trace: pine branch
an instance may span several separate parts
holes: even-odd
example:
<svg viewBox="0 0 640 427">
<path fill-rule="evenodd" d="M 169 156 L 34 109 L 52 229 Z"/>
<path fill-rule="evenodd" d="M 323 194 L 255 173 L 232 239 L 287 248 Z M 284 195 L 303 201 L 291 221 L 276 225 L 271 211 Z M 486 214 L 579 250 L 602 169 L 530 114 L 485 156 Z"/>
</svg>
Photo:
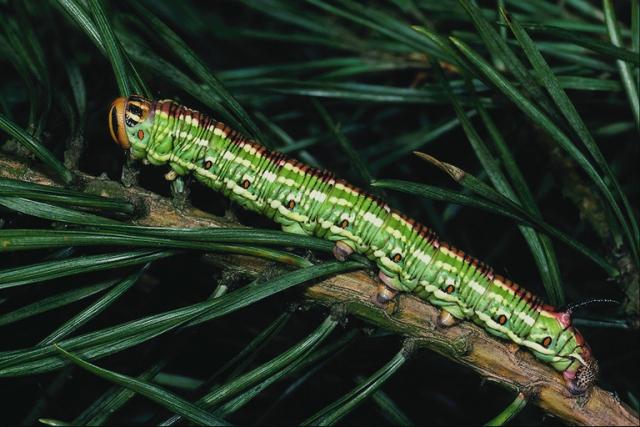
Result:
<svg viewBox="0 0 640 427">
<path fill-rule="evenodd" d="M 311 303 L 327 306 L 342 305 L 349 314 L 413 340 L 419 346 L 435 351 L 453 361 L 470 368 L 483 377 L 519 391 L 545 411 L 572 424 L 601 425 L 639 425 L 638 415 L 613 394 L 596 386 L 585 397 L 575 398 L 569 394 L 560 375 L 550 367 L 536 360 L 529 352 L 493 337 L 471 322 L 462 322 L 459 326 L 443 329 L 437 326 L 438 309 L 411 295 L 401 295 L 383 310 L 372 301 L 377 289 L 377 282 L 365 273 L 358 272 L 331 277 L 306 288 L 305 298 Z M 133 222 L 140 225 L 194 227 L 227 227 L 240 225 L 194 208 L 176 209 L 168 199 L 138 187 L 126 188 L 116 182 L 80 173 L 78 177 L 86 193 L 128 199 L 138 206 L 144 206 L 143 214 Z M 43 185 L 59 185 L 44 174 L 34 169 L 27 162 L 0 155 L 0 177 L 22 180 Z M 209 260 L 226 268 L 232 267 L 248 275 L 255 276 L 272 267 L 268 262 L 244 256 L 214 255 Z"/>
</svg>

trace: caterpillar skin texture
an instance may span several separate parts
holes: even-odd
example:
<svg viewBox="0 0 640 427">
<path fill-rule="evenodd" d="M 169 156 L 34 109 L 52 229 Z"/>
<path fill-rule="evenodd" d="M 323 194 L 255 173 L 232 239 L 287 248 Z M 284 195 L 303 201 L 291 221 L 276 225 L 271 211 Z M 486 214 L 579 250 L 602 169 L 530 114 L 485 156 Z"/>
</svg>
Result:
<svg viewBox="0 0 640 427">
<path fill-rule="evenodd" d="M 569 391 L 576 395 L 584 393 L 596 379 L 598 366 L 581 334 L 572 326 L 570 313 L 557 310 L 511 281 L 493 273 L 491 268 L 440 240 L 430 229 L 390 208 L 387 204 L 325 171 L 314 169 L 244 138 L 235 131 L 203 114 L 170 100 L 151 101 L 137 96 L 116 98 L 109 111 L 109 128 L 113 139 L 133 157 L 157 165 L 169 164 L 172 170 L 167 179 L 190 174 L 207 186 L 224 194 L 245 208 L 262 214 L 282 225 L 283 230 L 294 233 L 318 236 L 335 242 L 334 255 L 340 260 L 355 252 L 365 255 L 379 266 L 379 278 L 393 291 L 412 292 L 424 300 L 443 309 L 456 319 L 471 320 L 491 333 L 527 348 L 538 358 L 562 373 Z"/>
</svg>

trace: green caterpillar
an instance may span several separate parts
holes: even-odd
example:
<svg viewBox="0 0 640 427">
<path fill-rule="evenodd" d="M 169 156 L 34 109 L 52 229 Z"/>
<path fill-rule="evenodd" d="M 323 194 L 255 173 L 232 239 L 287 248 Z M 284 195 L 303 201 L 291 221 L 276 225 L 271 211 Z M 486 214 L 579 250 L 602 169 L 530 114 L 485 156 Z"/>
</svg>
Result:
<svg viewBox="0 0 640 427">
<path fill-rule="evenodd" d="M 507 279 L 495 274 L 491 268 L 438 239 L 430 229 L 391 208 L 387 204 L 325 171 L 314 169 L 244 138 L 237 132 L 203 114 L 170 100 L 152 101 L 136 96 L 116 98 L 109 111 L 109 127 L 112 138 L 133 157 L 157 165 L 170 164 L 167 180 L 190 173 L 207 186 L 224 194 L 247 209 L 261 213 L 279 223 L 285 231 L 321 237 L 335 242 L 334 255 L 341 261 L 355 251 L 375 261 L 380 269 L 379 276 L 385 286 L 378 296 L 380 303 L 392 298 L 396 292 L 412 292 L 424 300 L 442 308 L 440 323 L 449 325 L 460 319 L 468 319 L 485 328 L 488 332 L 526 347 L 538 358 L 562 373 L 569 391 L 576 395 L 585 393 L 597 378 L 598 366 L 581 334 L 571 325 L 571 311 L 559 311 Z"/>
</svg>

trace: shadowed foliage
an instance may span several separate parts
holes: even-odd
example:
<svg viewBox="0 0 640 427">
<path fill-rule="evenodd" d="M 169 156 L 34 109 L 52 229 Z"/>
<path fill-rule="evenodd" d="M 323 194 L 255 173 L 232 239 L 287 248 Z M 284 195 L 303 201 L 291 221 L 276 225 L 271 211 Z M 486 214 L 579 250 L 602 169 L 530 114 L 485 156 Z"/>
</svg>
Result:
<svg viewBox="0 0 640 427">
<path fill-rule="evenodd" d="M 356 270 L 374 272 L 373 266 L 359 255 L 344 263 L 331 259 L 331 242 L 280 232 L 273 222 L 243 210 L 199 183 L 164 181 L 166 169 L 135 164 L 112 142 L 107 130 L 107 108 L 114 98 L 135 93 L 151 98 L 171 98 L 207 113 L 263 144 L 315 167 L 328 169 L 434 229 L 439 235 L 559 307 L 594 299 L 614 299 L 620 304 L 584 305 L 573 314 L 601 366 L 600 386 L 638 410 L 638 358 L 640 234 L 637 222 L 639 183 L 639 1 L 394 0 L 367 2 L 340 0 L 146 1 L 131 3 L 94 0 L 0 1 L 0 149 L 0 160 L 22 166 L 0 172 L 0 394 L 7 423 L 140 424 L 453 424 L 555 424 L 572 417 L 549 418 L 536 404 L 536 390 L 515 390 L 481 380 L 476 374 L 385 329 L 385 311 L 373 322 L 348 304 L 330 310 L 302 293 L 304 288 L 324 278 Z M 145 189 L 220 218 L 221 228 L 197 229 L 199 216 L 155 218 L 150 195 L 114 197 L 114 181 Z M 33 168 L 48 174 L 59 186 L 45 185 L 28 172 Z M 263 259 L 260 269 L 253 268 L 250 259 Z"/>
</svg>

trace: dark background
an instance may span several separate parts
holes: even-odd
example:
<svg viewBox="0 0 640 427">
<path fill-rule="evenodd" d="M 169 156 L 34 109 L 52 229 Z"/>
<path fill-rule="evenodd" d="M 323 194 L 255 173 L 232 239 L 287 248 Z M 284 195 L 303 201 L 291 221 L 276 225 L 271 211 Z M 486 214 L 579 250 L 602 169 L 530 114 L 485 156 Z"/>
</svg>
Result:
<svg viewBox="0 0 640 427">
<path fill-rule="evenodd" d="M 163 22 L 173 28 L 221 79 L 255 120 L 273 148 L 287 147 L 279 128 L 294 142 L 317 136 L 321 140 L 290 155 L 316 163 L 363 187 L 368 187 L 322 120 L 310 99 L 315 98 L 331 115 L 376 180 L 393 178 L 460 190 L 444 173 L 407 152 L 388 164 L 378 165 L 398 147 L 416 140 L 455 115 L 445 95 L 430 102 L 407 97 L 374 100 L 330 93 L 331 83 L 365 84 L 391 88 L 432 88 L 438 80 L 413 49 L 401 48 L 391 38 L 303 2 L 196 1 L 147 3 Z M 12 20 L 24 13 L 45 53 L 54 101 L 41 138 L 52 151 L 62 157 L 70 132 L 69 119 L 58 103 L 59 97 L 71 97 L 64 63 L 73 62 L 81 72 L 87 95 L 86 117 L 80 124 L 84 145 L 79 166 L 82 171 L 119 180 L 124 154 L 109 138 L 106 125 L 107 106 L 119 93 L 110 64 L 76 26 L 52 4 L 33 2 L 22 7 L 10 2 L 0 2 L 3 20 Z M 394 356 L 403 338 L 370 328 L 351 317 L 345 326 L 333 333 L 332 340 L 354 328 L 364 329 L 347 348 L 321 364 L 293 393 L 284 395 L 293 379 L 272 386 L 228 420 L 234 423 L 297 424 L 353 388 L 355 376 L 368 376 Z M 477 375 L 429 351 L 420 351 L 382 388 L 415 424 L 484 423 L 512 402 L 514 393 L 491 383 L 483 383 Z M 300 300 L 300 289 L 294 289 L 182 334 L 171 334 L 96 362 L 99 366 L 135 376 L 166 351 L 177 354 L 163 372 L 202 381 L 233 356 L 292 303 Z M 435 229 L 441 237 L 494 266 L 496 270 L 538 294 L 545 295 L 535 263 L 515 223 L 495 214 L 386 190 L 382 195 L 395 207 Z M 491 101 L 490 111 L 517 162 L 546 220 L 605 256 L 610 247 L 601 241 L 563 191 L 563 170 L 554 166 L 551 144 L 545 134 L 495 90 L 485 89 L 479 93 Z M 222 277 L 222 271 L 202 263 L 196 254 L 185 254 L 155 263 L 139 283 L 77 334 L 202 301 Z M 0 379 L 0 404 L 6 424 L 34 421 L 34 416 L 70 421 L 108 389 L 109 383 L 77 368 L 43 375 Z M 638 396 L 638 332 L 620 323 L 628 319 L 614 306 L 589 306 L 576 317 L 601 320 L 598 327 L 580 327 L 601 365 L 601 385 L 632 405 Z M 591 263 L 561 243 L 554 244 L 568 302 L 600 297 L 623 299 L 618 286 Z M 409 25 L 434 25 L 443 35 L 456 31 L 473 35 L 475 29 L 455 2 L 443 7 L 430 2 L 368 2 L 361 7 L 382 11 Z M 638 133 L 633 127 L 617 133 L 596 135 L 596 141 L 637 211 L 638 191 Z M 632 123 L 632 114 L 622 91 L 573 90 L 568 93 L 588 127 L 594 131 L 614 123 Z M 86 305 L 87 301 L 0 328 L 0 351 L 31 346 Z M 124 32 L 146 44 L 149 57 L 159 56 L 192 75 L 146 26 L 144 17 L 120 2 L 107 2 L 115 33 Z M 419 149 L 488 181 L 460 125 L 456 127 Z M 323 308 L 303 306 L 257 358 L 255 365 L 279 354 L 312 331 L 328 313 Z M 1 314 L 50 295 L 123 272 L 117 271 L 50 281 L 44 285 L 2 292 Z M 29 125 L 30 93 L 21 74 L 6 56 L 0 62 L 3 76 L 0 92 L 5 107 L 19 124 Z M 243 224 L 264 228 L 277 228 L 274 223 L 229 204 L 225 198 L 194 182 L 191 200 L 194 205 L 217 215 L 232 210 Z M 154 97 L 175 99 L 207 113 L 211 109 L 174 81 L 134 59 Z M 138 396 L 111 418 L 111 423 L 151 424 L 163 420 L 164 410 Z M 549 63 L 565 74 L 619 81 L 617 69 L 592 69 L 549 54 Z M 376 404 L 369 400 L 342 420 L 342 424 L 388 424 Z M 169 187 L 162 177 L 166 168 L 141 167 L 140 185 L 169 197 Z M 367 67 L 357 72 L 332 66 L 303 68 L 315 60 L 359 57 Z M 531 404 L 511 423 L 520 424 L 559 424 Z M 5 228 L 49 227 L 48 222 L 2 211 Z M 46 256 L 44 252 L 2 254 L 0 265 L 4 268 L 27 264 Z M 564 12 L 553 18 L 598 24 L 597 20 L 554 2 L 542 2 Z M 552 17 L 514 5 L 512 9 L 532 20 Z M 627 5 L 618 3 L 618 18 L 629 28 Z M 296 82 L 316 83 L 315 93 L 305 92 Z M 198 398 L 187 391 L 166 386 L 191 401 Z M 299 68 L 270 69 L 266 66 L 300 64 Z M 487 11 L 495 11 L 495 2 L 482 2 Z M 490 139 L 479 121 L 474 121 L 484 138 Z M 251 69 L 256 73 L 240 78 L 238 72 Z M 542 35 L 540 42 L 554 43 L 553 37 Z M 613 60 L 592 56 L 612 67 Z M 54 381 L 61 381 L 59 389 L 49 389 Z M 459 80 L 455 73 L 446 74 L 450 80 Z M 313 23 L 326 32 L 307 27 Z M 479 39 L 475 45 L 486 54 Z"/>
</svg>

